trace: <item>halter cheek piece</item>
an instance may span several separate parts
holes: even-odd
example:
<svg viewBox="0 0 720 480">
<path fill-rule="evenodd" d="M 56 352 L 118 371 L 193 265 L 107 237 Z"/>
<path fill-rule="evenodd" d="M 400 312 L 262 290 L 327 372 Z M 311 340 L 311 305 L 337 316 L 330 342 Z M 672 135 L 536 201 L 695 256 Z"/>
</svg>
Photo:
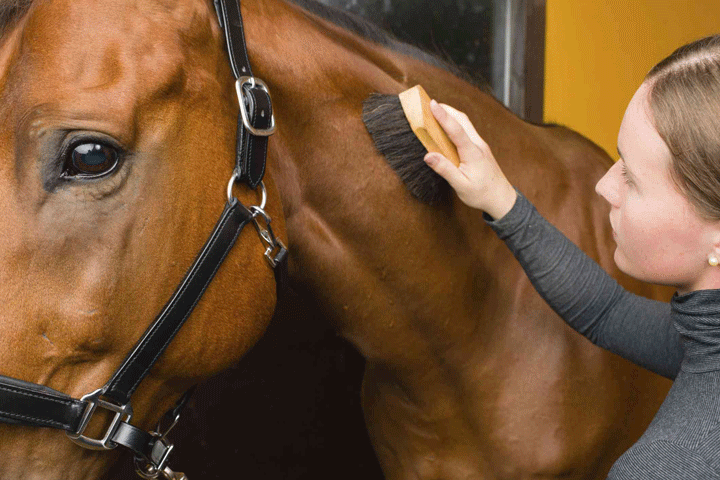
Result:
<svg viewBox="0 0 720 480">
<path fill-rule="evenodd" d="M 184 395 L 153 432 L 146 432 L 129 424 L 132 417 L 131 396 L 186 321 L 245 226 L 253 222 L 265 248 L 265 256 L 275 273 L 278 289 L 287 281 L 287 249 L 273 234 L 270 217 L 265 213 L 266 192 L 262 179 L 265 171 L 268 137 L 275 129 L 271 99 L 266 85 L 252 75 L 246 49 L 239 1 L 214 0 L 220 24 L 224 31 L 231 66 L 235 76 L 240 111 L 238 115 L 236 165 L 228 185 L 228 202 L 212 233 L 171 298 L 122 363 L 120 367 L 104 386 L 78 400 L 47 387 L 0 375 L 0 422 L 29 426 L 48 427 L 64 430 L 72 441 L 86 448 L 98 450 L 110 450 L 120 445 L 133 451 L 138 475 L 149 479 L 163 477 L 169 480 L 188 480 L 184 474 L 173 472 L 166 464 L 173 447 L 165 437 L 178 421 L 180 412 L 190 393 Z M 260 206 L 245 208 L 232 194 L 233 186 L 242 180 L 254 189 L 260 185 L 263 198 Z M 98 409 L 109 411 L 114 416 L 101 438 L 91 438 L 85 435 L 85 430 Z"/>
</svg>

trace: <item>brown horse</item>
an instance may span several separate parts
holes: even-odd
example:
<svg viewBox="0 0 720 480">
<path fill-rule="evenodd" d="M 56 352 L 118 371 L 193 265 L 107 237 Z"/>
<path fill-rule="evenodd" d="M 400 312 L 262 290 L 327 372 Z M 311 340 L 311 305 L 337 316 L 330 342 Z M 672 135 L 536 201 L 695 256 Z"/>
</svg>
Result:
<svg viewBox="0 0 720 480">
<path fill-rule="evenodd" d="M 454 199 L 434 207 L 415 200 L 374 146 L 361 120 L 363 101 L 373 92 L 394 94 L 420 83 L 438 100 L 464 109 L 493 150 L 508 178 L 532 200 L 540 211 L 629 289 L 647 296 L 668 295 L 667 291 L 644 286 L 621 275 L 612 262 L 614 245 L 607 219 L 608 207 L 594 192 L 594 185 L 612 163 L 607 154 L 582 136 L 561 127 L 532 125 L 518 119 L 487 93 L 460 78 L 416 50 L 392 41 L 367 25 L 309 1 L 245 0 L 243 5 L 250 52 L 260 76 L 267 81 L 277 103 L 278 133 L 272 140 L 271 168 L 281 193 L 292 255 L 291 275 L 334 325 L 368 360 L 362 396 L 367 426 L 387 479 L 603 478 L 614 460 L 639 437 L 660 404 L 670 383 L 594 346 L 563 323 L 537 295 L 515 260 L 478 214 Z"/>
<path fill-rule="evenodd" d="M 218 41 L 217 21 L 211 4 L 203 2 L 151 2 L 40 0 L 33 2 L 0 2 L 0 223 L 0 300 L 1 374 L 50 387 L 78 398 L 104 385 L 173 292 L 210 233 L 226 202 L 226 187 L 234 166 L 237 104 L 227 55 Z M 235 363 L 263 333 L 275 306 L 275 280 L 263 256 L 264 249 L 252 227 L 244 231 L 184 328 L 133 396 L 133 424 L 149 431 L 188 387 Z M 0 426 L 0 479 L 91 479 L 103 476 L 118 455 L 86 450 L 74 444 L 59 430 L 4 425 Z M 74 159 L 73 152 L 102 151 L 103 176 L 81 175 L 91 170 Z M 269 214 L 277 218 L 275 230 L 285 236 L 279 200 L 271 176 L 267 176 Z M 238 187 L 234 192 L 246 206 L 260 203 L 259 193 Z"/>
<path fill-rule="evenodd" d="M 271 141 L 269 172 L 281 195 L 291 253 L 291 273 L 296 285 L 319 305 L 329 320 L 368 359 L 362 400 L 371 437 L 387 479 L 602 478 L 615 458 L 640 435 L 662 400 L 669 383 L 595 347 L 567 327 L 534 292 L 517 263 L 478 215 L 456 201 L 432 207 L 415 199 L 376 150 L 361 120 L 363 101 L 373 92 L 394 94 L 420 82 L 433 97 L 466 110 L 509 177 L 547 217 L 629 288 L 649 296 L 659 292 L 622 278 L 614 267 L 606 207 L 592 187 L 611 163 L 607 155 L 589 141 L 563 128 L 531 126 L 515 117 L 489 95 L 412 48 L 398 44 L 364 24 L 310 2 L 298 5 L 281 0 L 244 0 L 243 7 L 251 62 L 274 96 L 278 129 Z M 208 169 L 207 158 L 231 158 L 236 108 L 221 35 L 210 0 L 146 1 L 37 0 L 23 17 L 5 30 L 0 47 L 2 110 L 2 213 L 6 232 L 2 244 L 3 337 L 18 347 L 2 351 L 2 373 L 45 384 L 77 396 L 103 383 L 173 288 L 208 231 L 218 206 L 207 199 L 226 182 L 226 166 Z M 189 384 L 235 361 L 261 333 L 271 306 L 270 282 L 255 256 L 239 254 L 257 245 L 254 238 L 240 241 L 229 267 L 138 395 L 138 422 L 148 426 Z M 94 478 L 107 468 L 106 460 L 70 445 L 52 432 L 2 428 L 2 478 Z M 42 181 L 56 153 L 58 132 L 91 133 L 134 152 L 109 184 L 87 184 L 48 191 Z M 250 261 L 257 278 L 240 270 Z M 267 288 L 252 292 L 252 282 Z M 253 204 L 253 193 L 240 198 Z"/>
</svg>

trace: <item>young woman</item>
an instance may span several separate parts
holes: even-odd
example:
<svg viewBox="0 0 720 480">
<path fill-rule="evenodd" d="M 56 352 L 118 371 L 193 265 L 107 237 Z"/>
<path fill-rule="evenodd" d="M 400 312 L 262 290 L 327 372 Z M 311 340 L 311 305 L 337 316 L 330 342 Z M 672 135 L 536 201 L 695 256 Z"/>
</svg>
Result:
<svg viewBox="0 0 720 480">
<path fill-rule="evenodd" d="M 457 146 L 461 160 L 459 169 L 439 154 L 427 154 L 426 163 L 449 182 L 464 203 L 485 212 L 486 221 L 506 243 L 522 265 L 536 289 L 565 321 L 596 344 L 675 381 L 658 413 L 642 437 L 613 465 L 609 479 L 720 479 L 720 257 L 720 34 L 683 46 L 652 69 L 629 103 L 618 135 L 620 159 L 597 184 L 596 191 L 612 206 L 609 218 L 617 244 L 614 259 L 621 270 L 643 281 L 674 286 L 678 289 L 670 304 L 645 299 L 627 292 L 540 215 L 526 198 L 508 182 L 487 146 L 464 114 L 446 105 L 431 104 L 435 116 Z"/>
</svg>

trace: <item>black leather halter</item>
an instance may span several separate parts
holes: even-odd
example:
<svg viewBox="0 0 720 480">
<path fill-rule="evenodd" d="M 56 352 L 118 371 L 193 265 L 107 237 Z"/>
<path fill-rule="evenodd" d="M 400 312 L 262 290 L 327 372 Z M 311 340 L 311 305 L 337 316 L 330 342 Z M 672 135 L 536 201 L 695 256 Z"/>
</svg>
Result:
<svg viewBox="0 0 720 480">
<path fill-rule="evenodd" d="M 265 256 L 274 270 L 278 287 L 285 282 L 287 263 L 287 249 L 274 235 L 270 226 L 271 218 L 264 212 L 266 195 L 262 180 L 265 169 L 268 139 L 275 127 L 271 99 L 266 85 L 252 75 L 246 50 L 239 0 L 213 0 L 221 27 L 224 31 L 231 66 L 235 75 L 240 112 L 238 117 L 236 165 L 227 188 L 228 200 L 224 210 L 212 233 L 171 298 L 111 378 L 103 387 L 78 399 L 44 386 L 0 375 L 0 422 L 65 430 L 74 442 L 88 449 L 109 450 L 121 445 L 134 452 L 138 474 L 145 478 L 185 479 L 185 475 L 171 471 L 166 463 L 173 446 L 165 437 L 176 422 L 187 395 L 166 416 L 171 424 L 165 431 L 158 425 L 157 431 L 148 433 L 131 425 L 132 410 L 130 397 L 186 321 L 245 226 L 253 223 L 266 249 Z M 263 199 L 260 206 L 246 208 L 231 194 L 234 184 L 243 180 L 252 188 L 261 187 Z M 97 409 L 107 410 L 115 415 L 101 438 L 88 438 L 84 432 Z"/>
</svg>

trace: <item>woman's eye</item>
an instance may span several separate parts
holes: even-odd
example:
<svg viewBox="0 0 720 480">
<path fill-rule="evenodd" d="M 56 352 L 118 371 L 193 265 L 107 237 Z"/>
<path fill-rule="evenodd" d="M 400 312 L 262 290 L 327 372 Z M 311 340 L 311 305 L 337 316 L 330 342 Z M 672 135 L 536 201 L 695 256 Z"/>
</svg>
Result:
<svg viewBox="0 0 720 480">
<path fill-rule="evenodd" d="M 98 143 L 84 143 L 76 146 L 68 153 L 65 162 L 64 170 L 62 176 L 67 177 L 80 177 L 87 178 L 103 176 L 113 171 L 118 164 L 119 156 L 117 150 L 112 147 Z"/>
</svg>

